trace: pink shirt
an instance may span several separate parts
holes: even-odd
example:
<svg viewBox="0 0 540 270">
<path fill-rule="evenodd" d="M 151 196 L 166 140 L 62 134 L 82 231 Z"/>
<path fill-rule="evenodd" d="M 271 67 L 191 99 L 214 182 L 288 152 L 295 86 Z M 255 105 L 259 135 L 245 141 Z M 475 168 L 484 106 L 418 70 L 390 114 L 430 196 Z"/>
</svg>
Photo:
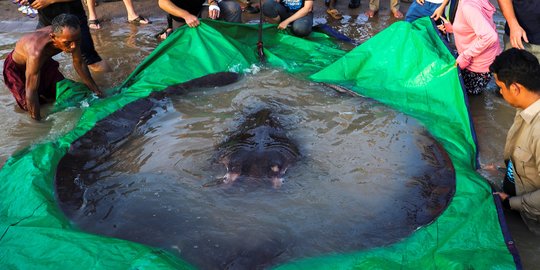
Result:
<svg viewBox="0 0 540 270">
<path fill-rule="evenodd" d="M 493 60 L 501 51 L 495 24 L 493 20 L 493 15 L 495 11 L 495 7 L 487 0 L 461 0 L 458 7 L 453 25 L 453 31 L 456 45 L 459 55 L 457 60 L 461 68 L 465 68 L 471 71 L 479 73 L 489 72 L 489 67 Z"/>
</svg>

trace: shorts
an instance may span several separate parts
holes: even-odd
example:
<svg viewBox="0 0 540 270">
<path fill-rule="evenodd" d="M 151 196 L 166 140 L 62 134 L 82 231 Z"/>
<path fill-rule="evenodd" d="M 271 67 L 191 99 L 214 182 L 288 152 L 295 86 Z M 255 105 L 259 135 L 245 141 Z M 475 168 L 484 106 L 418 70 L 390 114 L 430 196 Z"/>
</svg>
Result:
<svg viewBox="0 0 540 270">
<path fill-rule="evenodd" d="M 27 112 L 26 93 L 26 70 L 24 66 L 21 66 L 14 62 L 12 57 L 13 51 L 5 58 L 3 71 L 4 81 L 6 85 L 14 97 L 19 107 Z M 38 92 L 40 99 L 40 103 L 44 103 L 48 99 L 56 99 L 56 83 L 64 79 L 64 77 L 59 70 L 59 63 L 51 58 L 48 58 L 40 69 L 40 80 L 38 88 Z"/>
</svg>

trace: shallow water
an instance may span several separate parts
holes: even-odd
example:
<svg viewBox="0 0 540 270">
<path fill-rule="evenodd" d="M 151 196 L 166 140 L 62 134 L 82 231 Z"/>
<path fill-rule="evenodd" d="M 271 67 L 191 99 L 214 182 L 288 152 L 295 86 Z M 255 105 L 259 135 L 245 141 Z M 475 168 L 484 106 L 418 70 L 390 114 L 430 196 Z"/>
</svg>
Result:
<svg viewBox="0 0 540 270">
<path fill-rule="evenodd" d="M 84 230 L 135 241 L 172 250 L 202 269 L 221 269 L 234 266 L 238 269 L 254 269 L 298 258 L 325 254 L 331 252 L 344 252 L 389 244 L 405 237 L 440 214 L 454 193 L 455 176 L 450 162 L 444 152 L 415 120 L 373 101 L 358 97 L 341 96 L 317 84 L 300 81 L 273 70 L 265 70 L 257 74 L 245 76 L 240 82 L 218 89 L 209 89 L 174 98 L 164 104 L 149 121 L 137 128 L 133 135 L 124 140 L 103 163 L 95 164 L 95 159 L 88 160 L 87 165 L 76 166 L 74 176 L 60 181 L 74 182 L 74 178 L 84 186 L 82 207 L 76 210 L 72 204 L 62 205 L 72 220 Z M 288 170 L 285 183 L 278 189 L 257 183 L 239 182 L 230 187 L 202 187 L 206 183 L 226 173 L 222 165 L 212 164 L 215 147 L 236 129 L 242 116 L 261 108 L 272 108 L 302 153 L 300 161 Z"/>
<path fill-rule="evenodd" d="M 135 28 L 122 23 L 111 23 L 101 30 L 93 33 L 96 38 L 97 51 L 115 67 L 115 72 L 104 74 L 99 74 L 95 77 L 98 84 L 104 89 L 116 85 L 128 76 L 135 67 L 158 44 L 151 36 L 161 30 L 164 24 L 159 18 L 150 18 L 156 23 L 143 27 Z M 74 125 L 80 114 L 80 110 L 76 109 L 47 116 L 46 120 L 39 123 L 34 122 L 24 113 L 17 109 L 13 98 L 3 83 L 3 77 L 0 76 L 0 133 L 0 168 L 13 153 L 36 143 L 51 140 L 70 130 Z M 514 110 L 499 97 L 491 92 L 478 97 L 471 98 L 471 112 L 478 136 L 480 161 L 483 164 L 494 163 L 502 164 L 502 154 L 506 133 L 512 122 Z M 342 32 L 349 35 L 360 43 L 366 40 L 395 21 L 391 16 L 381 13 L 374 19 L 366 21 L 364 16 L 347 16 L 340 22 L 329 20 L 328 22 Z M 540 263 L 540 259 L 537 255 L 540 251 L 540 238 L 533 235 L 524 227 L 519 217 L 512 215 L 507 215 L 508 222 L 524 263 L 524 269 L 536 269 Z M 19 22 L 4 21 L 0 13 L 0 55 L 2 59 L 11 51 L 16 40 L 25 32 L 32 31 L 38 21 Z M 67 77 L 78 79 L 70 66 L 70 58 L 61 55 L 57 58 L 62 64 L 62 71 Z M 492 173 L 480 170 L 485 177 L 497 185 L 502 178 L 502 174 Z M 499 33 L 503 34 L 504 17 L 497 11 L 495 18 Z M 323 23 L 326 19 L 318 19 Z M 1 69 L 4 61 L 0 61 Z M 343 4 L 343 10 L 347 9 Z M 406 3 L 401 6 L 406 7 Z"/>
</svg>

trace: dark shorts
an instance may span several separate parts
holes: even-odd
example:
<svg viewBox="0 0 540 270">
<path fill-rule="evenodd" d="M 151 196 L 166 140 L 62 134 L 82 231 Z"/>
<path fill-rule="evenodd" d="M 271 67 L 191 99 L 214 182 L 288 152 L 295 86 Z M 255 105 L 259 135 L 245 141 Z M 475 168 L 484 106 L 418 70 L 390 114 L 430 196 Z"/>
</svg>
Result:
<svg viewBox="0 0 540 270">
<path fill-rule="evenodd" d="M 19 65 L 13 61 L 12 57 L 13 51 L 5 58 L 3 73 L 5 83 L 14 97 L 19 107 L 27 112 L 26 95 L 26 87 L 25 66 Z M 40 80 L 38 88 L 38 92 L 40 99 L 40 103 L 44 103 L 48 99 L 54 99 L 56 96 L 56 83 L 64 79 L 64 77 L 58 69 L 59 67 L 59 63 L 51 58 L 49 58 L 43 65 L 40 70 Z"/>
<path fill-rule="evenodd" d="M 463 79 L 464 84 L 468 95 L 477 95 L 483 92 L 486 88 L 493 76 L 491 72 L 481 73 L 474 72 L 466 69 L 461 71 Z"/>
</svg>

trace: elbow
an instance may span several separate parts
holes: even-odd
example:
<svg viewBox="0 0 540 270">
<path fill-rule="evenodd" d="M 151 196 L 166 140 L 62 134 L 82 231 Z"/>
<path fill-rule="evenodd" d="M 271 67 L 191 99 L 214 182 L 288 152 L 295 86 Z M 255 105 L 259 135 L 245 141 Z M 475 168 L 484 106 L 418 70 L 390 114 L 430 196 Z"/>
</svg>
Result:
<svg viewBox="0 0 540 270">
<path fill-rule="evenodd" d="M 486 47 L 490 47 L 499 42 L 498 36 L 496 32 L 494 32 L 487 35 L 484 38 L 486 45 Z"/>
</svg>

